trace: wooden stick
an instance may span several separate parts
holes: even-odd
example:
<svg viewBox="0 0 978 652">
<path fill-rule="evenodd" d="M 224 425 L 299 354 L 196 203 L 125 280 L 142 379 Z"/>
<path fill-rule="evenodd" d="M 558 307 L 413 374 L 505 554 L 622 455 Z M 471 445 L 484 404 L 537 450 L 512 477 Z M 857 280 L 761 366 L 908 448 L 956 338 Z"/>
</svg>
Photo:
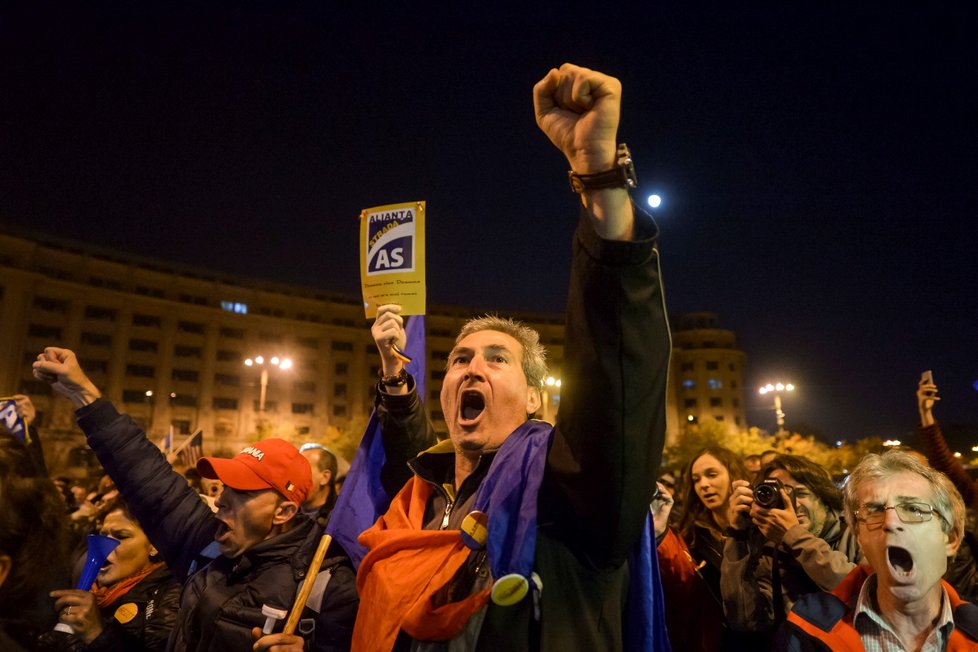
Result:
<svg viewBox="0 0 978 652">
<path fill-rule="evenodd" d="M 317 548 L 306 575 L 305 580 L 299 593 L 296 598 L 283 630 L 283 634 L 293 634 L 299 622 L 305 604 L 309 597 L 314 585 L 332 538 L 330 534 L 324 534 Z"/>
</svg>

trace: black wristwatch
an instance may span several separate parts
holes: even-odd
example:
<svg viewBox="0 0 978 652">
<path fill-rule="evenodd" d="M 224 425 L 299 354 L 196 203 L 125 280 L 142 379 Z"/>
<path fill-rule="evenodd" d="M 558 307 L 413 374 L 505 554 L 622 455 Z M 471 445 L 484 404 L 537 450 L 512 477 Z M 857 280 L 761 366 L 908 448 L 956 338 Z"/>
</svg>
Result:
<svg viewBox="0 0 978 652">
<path fill-rule="evenodd" d="M 382 370 L 377 371 L 380 379 L 380 383 L 385 386 L 392 387 L 399 387 L 405 385 L 408 381 L 409 375 L 405 368 L 403 366 L 398 373 L 389 375 L 384 375 Z"/>
<path fill-rule="evenodd" d="M 572 191 L 579 194 L 592 190 L 621 187 L 632 189 L 637 188 L 637 179 L 633 162 L 628 148 L 625 143 L 618 144 L 616 166 L 609 170 L 592 174 L 579 174 L 572 170 L 568 172 L 568 176 Z"/>
</svg>

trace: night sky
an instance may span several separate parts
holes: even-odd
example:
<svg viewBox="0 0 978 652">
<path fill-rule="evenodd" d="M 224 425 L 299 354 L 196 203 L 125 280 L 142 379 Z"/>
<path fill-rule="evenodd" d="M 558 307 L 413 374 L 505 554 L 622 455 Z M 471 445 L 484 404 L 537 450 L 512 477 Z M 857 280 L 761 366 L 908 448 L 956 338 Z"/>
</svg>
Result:
<svg viewBox="0 0 978 652">
<path fill-rule="evenodd" d="M 904 437 L 916 425 L 915 387 L 920 371 L 931 368 L 944 398 L 935 412 L 941 422 L 978 422 L 978 327 L 975 208 L 978 197 L 978 24 L 969 14 L 945 8 L 756 7 L 706 11 L 649 6 L 640 10 L 562 3 L 559 9 L 465 9 L 466 14 L 329 8 L 337 3 L 206 3 L 206 8 L 154 2 L 38 3 L 0 9 L 0 225 L 89 242 L 133 254 L 355 295 L 358 291 L 357 216 L 367 206 L 421 199 L 427 200 L 429 302 L 485 309 L 562 311 L 576 200 L 567 187 L 565 161 L 534 125 L 530 90 L 549 68 L 568 60 L 618 76 L 625 88 L 620 136 L 633 150 L 642 196 L 659 191 L 665 200 L 656 213 L 670 311 L 715 310 L 748 355 L 748 422 L 772 430 L 774 417 L 754 388 L 767 381 L 792 380 L 799 389 L 784 401 L 788 425 L 835 439 Z"/>
</svg>

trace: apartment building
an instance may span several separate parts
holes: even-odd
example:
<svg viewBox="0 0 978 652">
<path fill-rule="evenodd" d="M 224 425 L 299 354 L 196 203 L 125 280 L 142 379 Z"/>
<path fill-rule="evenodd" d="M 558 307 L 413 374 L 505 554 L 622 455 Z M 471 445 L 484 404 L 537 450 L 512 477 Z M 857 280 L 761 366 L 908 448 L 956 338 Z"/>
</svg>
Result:
<svg viewBox="0 0 978 652">
<path fill-rule="evenodd" d="M 336 295 L 325 291 L 274 284 L 128 256 L 54 239 L 0 235 L 0 394 L 24 393 L 31 396 L 39 412 L 39 422 L 52 468 L 75 463 L 71 456 L 85 455 L 84 442 L 74 422 L 72 406 L 31 376 L 31 363 L 45 346 L 57 345 L 76 350 L 82 366 L 108 399 L 143 425 L 152 438 L 161 438 L 171 425 L 179 435 L 204 430 L 206 452 L 232 454 L 263 432 L 295 441 L 321 438 L 330 426 L 345 427 L 363 422 L 371 411 L 379 360 L 359 298 Z M 486 310 L 460 307 L 432 307 L 427 317 L 427 405 L 436 429 L 445 430 L 439 405 L 439 392 L 446 358 L 463 321 Z M 549 351 L 553 379 L 542 414 L 551 418 L 559 404 L 559 377 L 563 351 L 562 315 L 512 314 L 537 329 Z M 261 406 L 261 367 L 244 363 L 255 356 L 289 358 L 293 365 L 287 370 L 267 366 L 266 402 Z"/>
<path fill-rule="evenodd" d="M 684 423 L 697 422 L 710 418 L 728 425 L 731 430 L 747 429 L 744 404 L 744 379 L 745 353 L 737 348 L 736 336 L 733 332 L 720 327 L 718 314 L 710 312 L 691 312 L 675 315 L 671 318 L 673 339 L 672 380 L 669 390 L 670 411 L 669 440 L 674 442 Z"/>
</svg>

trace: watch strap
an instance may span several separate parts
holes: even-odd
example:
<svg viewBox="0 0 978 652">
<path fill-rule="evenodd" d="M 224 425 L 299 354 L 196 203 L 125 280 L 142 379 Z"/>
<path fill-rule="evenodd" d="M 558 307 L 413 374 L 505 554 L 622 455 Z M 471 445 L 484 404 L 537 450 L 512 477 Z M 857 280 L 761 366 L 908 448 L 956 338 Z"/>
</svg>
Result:
<svg viewBox="0 0 978 652">
<path fill-rule="evenodd" d="M 633 162 L 628 147 L 624 142 L 618 145 L 616 166 L 609 170 L 591 174 L 580 174 L 572 170 L 568 172 L 568 176 L 572 191 L 579 194 L 592 190 L 621 187 L 632 189 L 637 187 L 637 179 Z"/>
</svg>

